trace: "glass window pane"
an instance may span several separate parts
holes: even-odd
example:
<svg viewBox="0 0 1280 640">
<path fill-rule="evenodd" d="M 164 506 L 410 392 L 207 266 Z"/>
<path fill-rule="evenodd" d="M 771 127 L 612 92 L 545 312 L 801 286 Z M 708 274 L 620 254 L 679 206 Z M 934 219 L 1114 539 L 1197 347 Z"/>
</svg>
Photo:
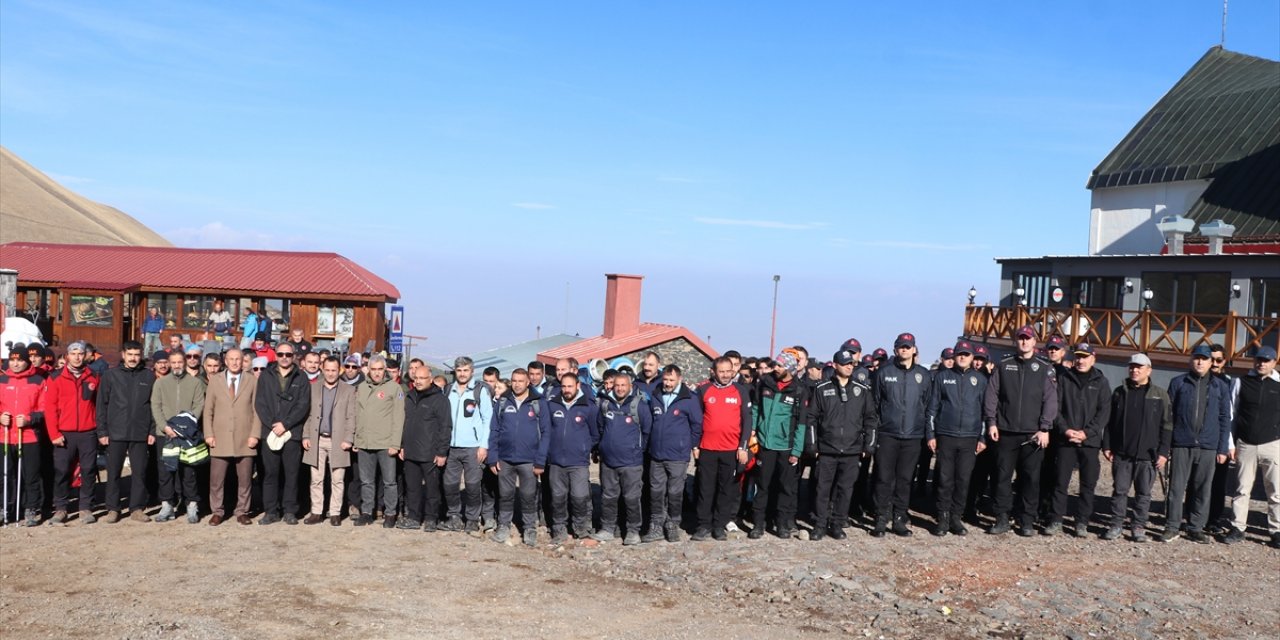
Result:
<svg viewBox="0 0 1280 640">
<path fill-rule="evenodd" d="M 334 308 L 330 305 L 322 305 L 317 305 L 317 318 L 316 333 L 319 335 L 333 335 L 334 331 Z"/>
<path fill-rule="evenodd" d="M 109 296 L 72 295 L 70 303 L 72 312 L 70 324 L 74 326 L 103 327 L 111 327 L 114 323 L 114 298 Z"/>
<path fill-rule="evenodd" d="M 184 297 L 182 308 L 182 327 L 189 329 L 198 329 L 202 330 L 207 328 L 209 314 L 212 312 L 215 298 L 211 296 Z"/>
<path fill-rule="evenodd" d="M 352 307 L 339 307 L 336 311 L 336 321 L 335 336 L 340 337 L 350 338 L 353 336 L 354 310 Z"/>
</svg>

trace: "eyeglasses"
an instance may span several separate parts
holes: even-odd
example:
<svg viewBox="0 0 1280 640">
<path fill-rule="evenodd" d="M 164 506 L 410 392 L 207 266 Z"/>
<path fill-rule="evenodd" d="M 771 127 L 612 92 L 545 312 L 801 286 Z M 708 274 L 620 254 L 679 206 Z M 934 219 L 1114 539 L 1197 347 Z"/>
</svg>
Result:
<svg viewBox="0 0 1280 640">
<path fill-rule="evenodd" d="M 295 354 L 292 352 L 281 352 L 277 351 L 276 353 L 277 357 L 288 357 L 292 358 Z"/>
<path fill-rule="evenodd" d="M 265 367 L 254 367 L 253 366 L 252 371 L 261 371 L 265 369 Z"/>
<path fill-rule="evenodd" d="M 343 367 L 345 369 L 355 369 L 359 367 L 357 365 L 349 364 L 344 364 Z"/>
<path fill-rule="evenodd" d="M 1051 346 L 1047 347 L 1047 350 L 1054 351 L 1059 351 L 1063 350 L 1063 348 L 1059 346 Z"/>
<path fill-rule="evenodd" d="M 194 359 L 198 360 L 202 357 L 198 354 L 187 354 L 189 355 L 185 355 L 186 359 Z"/>
<path fill-rule="evenodd" d="M 1226 358 L 1222 358 L 1216 357 L 1211 359 L 1213 360 L 1212 361 L 1216 363 L 1224 363 Z"/>
</svg>

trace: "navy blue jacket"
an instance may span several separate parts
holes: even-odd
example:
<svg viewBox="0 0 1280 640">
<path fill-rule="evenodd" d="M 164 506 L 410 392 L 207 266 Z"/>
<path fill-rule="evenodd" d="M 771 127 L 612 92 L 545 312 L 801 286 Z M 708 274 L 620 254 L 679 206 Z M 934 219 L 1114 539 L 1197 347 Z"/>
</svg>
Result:
<svg viewBox="0 0 1280 640">
<path fill-rule="evenodd" d="M 933 439 L 938 435 L 954 437 L 982 437 L 984 433 L 983 422 L 983 405 L 988 379 L 983 373 L 973 369 L 962 371 L 955 368 L 935 371 L 928 409 L 928 423 L 926 427 L 926 439 Z"/>
<path fill-rule="evenodd" d="M 905 369 L 895 360 L 884 365 L 876 371 L 873 384 L 880 422 L 878 434 L 899 439 L 924 439 L 928 420 L 927 406 L 932 377 L 928 369 L 918 364 L 913 365 L 911 369 Z"/>
<path fill-rule="evenodd" d="M 644 459 L 644 453 L 650 433 L 653 419 L 650 405 L 638 392 L 634 392 L 618 402 L 612 395 L 602 397 L 598 412 L 598 421 L 600 433 L 599 448 L 602 464 L 612 468 L 642 466 Z"/>
<path fill-rule="evenodd" d="M 663 386 L 661 369 L 659 369 L 658 375 L 651 381 L 646 381 L 641 378 L 642 374 L 638 374 L 634 379 L 633 384 L 635 389 L 643 391 L 649 401 L 652 402 L 661 393 Z"/>
<path fill-rule="evenodd" d="M 653 460 L 665 462 L 686 462 L 690 459 L 692 448 L 701 442 L 702 434 L 702 410 L 700 400 L 683 382 L 670 406 L 664 406 L 661 384 L 658 386 L 650 403 L 653 416 L 648 446 L 649 454 Z"/>
<path fill-rule="evenodd" d="M 1228 454 L 1230 446 L 1230 412 L 1229 387 L 1222 379 L 1207 373 L 1205 379 L 1207 385 L 1205 406 L 1198 406 L 1196 383 L 1198 378 L 1190 373 L 1176 376 L 1170 383 L 1168 390 L 1173 421 L 1172 447 L 1188 447 L 1213 450 L 1220 454 Z M 1198 431 L 1195 425 L 1202 420 L 1202 426 Z M 1167 449 L 1160 453 L 1167 456 L 1171 451 Z"/>
<path fill-rule="evenodd" d="M 492 415 L 488 444 L 488 460 L 514 464 L 542 463 L 546 459 L 549 440 L 546 436 L 544 425 L 539 416 L 548 410 L 545 402 L 531 390 L 522 404 L 510 391 L 500 398 Z"/>
<path fill-rule="evenodd" d="M 584 467 L 590 465 L 590 454 L 599 442 L 599 429 L 597 421 L 597 406 L 581 392 L 576 400 L 569 405 L 557 392 L 550 400 L 545 400 L 539 418 L 547 442 L 540 459 L 533 462 L 537 466 L 544 466 L 548 463 L 566 467 Z"/>
</svg>

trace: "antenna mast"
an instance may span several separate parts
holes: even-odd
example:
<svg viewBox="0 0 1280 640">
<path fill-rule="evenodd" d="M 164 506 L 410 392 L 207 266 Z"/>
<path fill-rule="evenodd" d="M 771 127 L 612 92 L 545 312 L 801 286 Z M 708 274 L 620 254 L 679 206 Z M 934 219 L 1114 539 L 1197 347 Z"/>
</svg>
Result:
<svg viewBox="0 0 1280 640">
<path fill-rule="evenodd" d="M 1227 26 L 1228 6 L 1228 0 L 1223 0 L 1221 33 L 1220 44 L 1221 48 L 1225 48 L 1225 43 Z"/>
</svg>

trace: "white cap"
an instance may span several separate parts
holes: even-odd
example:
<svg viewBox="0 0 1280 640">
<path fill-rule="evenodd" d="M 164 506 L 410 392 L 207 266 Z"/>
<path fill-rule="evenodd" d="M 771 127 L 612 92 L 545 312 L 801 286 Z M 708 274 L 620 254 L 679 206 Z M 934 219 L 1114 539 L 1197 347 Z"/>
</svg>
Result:
<svg viewBox="0 0 1280 640">
<path fill-rule="evenodd" d="M 1130 357 L 1129 362 L 1130 365 L 1140 365 L 1149 367 L 1152 366 L 1152 362 L 1146 354 L 1138 353 Z"/>
</svg>

